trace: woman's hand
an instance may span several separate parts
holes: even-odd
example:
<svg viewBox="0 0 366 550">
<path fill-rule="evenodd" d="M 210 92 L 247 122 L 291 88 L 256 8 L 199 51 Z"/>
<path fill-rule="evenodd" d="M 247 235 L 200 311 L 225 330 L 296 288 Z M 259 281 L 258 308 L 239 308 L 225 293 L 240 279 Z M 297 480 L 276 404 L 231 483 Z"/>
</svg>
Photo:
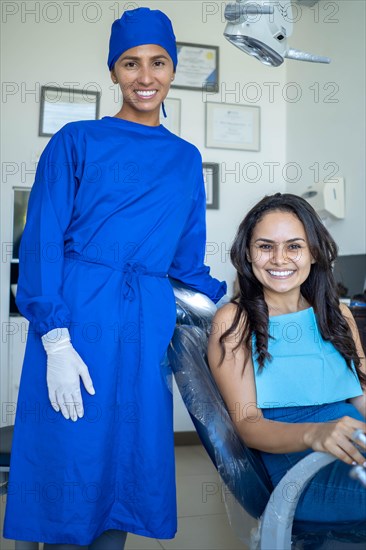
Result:
<svg viewBox="0 0 366 550">
<path fill-rule="evenodd" d="M 52 330 L 42 337 L 42 342 L 47 354 L 47 382 L 49 397 L 52 406 L 57 413 L 61 410 L 64 417 L 75 421 L 84 415 L 84 411 L 82 397 L 80 387 L 80 377 L 82 380 L 86 390 L 89 394 L 94 395 L 95 391 L 93 385 L 87 366 L 73 347 L 71 343 L 68 329 L 63 328 Z"/>
<path fill-rule="evenodd" d="M 359 421 L 347 416 L 332 422 L 322 423 L 312 423 L 304 434 L 304 441 L 306 445 L 316 451 L 328 452 L 344 462 L 348 464 L 356 463 L 362 465 L 364 464 L 365 458 L 357 448 L 352 438 L 355 430 L 360 429 L 366 434 L 366 423 Z M 366 449 L 366 445 L 358 440 L 357 444 L 361 448 Z"/>
</svg>

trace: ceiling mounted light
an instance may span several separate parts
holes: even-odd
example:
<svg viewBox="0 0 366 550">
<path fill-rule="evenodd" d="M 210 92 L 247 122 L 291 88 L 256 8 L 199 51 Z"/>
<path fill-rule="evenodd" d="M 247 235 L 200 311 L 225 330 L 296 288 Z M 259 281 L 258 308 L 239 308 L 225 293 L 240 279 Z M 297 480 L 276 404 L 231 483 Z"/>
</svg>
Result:
<svg viewBox="0 0 366 550">
<path fill-rule="evenodd" d="M 330 63 L 330 58 L 316 55 L 289 48 L 286 40 L 292 33 L 293 27 L 292 6 L 288 1 L 274 0 L 237 0 L 236 2 L 227 4 L 225 8 L 225 18 L 227 22 L 224 35 L 231 43 L 246 53 L 256 58 L 265 65 L 277 67 L 281 65 L 286 58 L 303 61 L 322 63 Z"/>
</svg>

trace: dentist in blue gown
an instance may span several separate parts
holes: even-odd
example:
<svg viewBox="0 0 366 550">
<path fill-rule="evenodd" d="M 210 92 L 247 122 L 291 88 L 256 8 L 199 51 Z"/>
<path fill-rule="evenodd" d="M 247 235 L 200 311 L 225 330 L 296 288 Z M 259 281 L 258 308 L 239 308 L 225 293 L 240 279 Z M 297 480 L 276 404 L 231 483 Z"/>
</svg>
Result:
<svg viewBox="0 0 366 550">
<path fill-rule="evenodd" d="M 176 506 L 172 407 L 172 397 L 159 367 L 175 327 L 175 301 L 168 275 L 217 301 L 225 294 L 226 285 L 211 277 L 205 263 L 205 199 L 201 156 L 194 146 L 171 133 L 159 121 L 160 110 L 174 78 L 177 61 L 176 41 L 169 18 L 160 11 L 141 8 L 125 12 L 112 26 L 108 64 L 113 82 L 120 86 L 124 102 L 118 114 L 97 120 L 68 123 L 51 138 L 40 159 L 29 202 L 27 220 L 21 244 L 17 305 L 30 324 L 21 380 L 15 426 L 4 536 L 11 539 L 45 542 L 45 549 L 84 547 L 94 549 L 123 548 L 127 532 L 162 539 L 174 537 L 176 530 Z"/>
</svg>

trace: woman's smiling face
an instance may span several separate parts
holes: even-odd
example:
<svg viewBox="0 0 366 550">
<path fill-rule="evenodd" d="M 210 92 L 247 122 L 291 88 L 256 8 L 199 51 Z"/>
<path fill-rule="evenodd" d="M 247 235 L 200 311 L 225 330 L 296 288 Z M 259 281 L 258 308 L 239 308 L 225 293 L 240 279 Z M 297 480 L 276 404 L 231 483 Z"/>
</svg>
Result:
<svg viewBox="0 0 366 550">
<path fill-rule="evenodd" d="M 160 46 L 151 44 L 134 47 L 124 52 L 115 64 L 111 74 L 112 78 L 120 85 L 123 97 L 123 103 L 121 114 L 125 119 L 137 122 L 146 120 L 146 118 L 159 120 L 160 106 L 166 97 L 173 79 L 174 79 L 173 63 L 169 55 L 165 49 Z"/>
<path fill-rule="evenodd" d="M 265 291 L 283 294 L 289 293 L 295 290 L 299 291 L 302 284 L 307 278 L 314 260 L 311 255 L 305 229 L 301 221 L 293 213 L 276 210 L 266 213 L 254 228 L 249 248 L 247 252 L 248 258 L 252 265 L 253 272 L 258 281 L 262 284 Z"/>
</svg>

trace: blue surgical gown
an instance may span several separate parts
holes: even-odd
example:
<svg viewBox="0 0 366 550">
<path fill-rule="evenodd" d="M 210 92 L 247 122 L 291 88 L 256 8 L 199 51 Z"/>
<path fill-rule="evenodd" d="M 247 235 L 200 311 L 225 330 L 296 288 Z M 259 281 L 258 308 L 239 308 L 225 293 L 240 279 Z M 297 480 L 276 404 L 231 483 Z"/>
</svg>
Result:
<svg viewBox="0 0 366 550">
<path fill-rule="evenodd" d="M 160 366 L 175 326 L 175 301 L 168 275 L 217 300 L 225 293 L 226 285 L 211 277 L 204 263 L 205 245 L 205 197 L 200 154 L 194 146 L 171 133 L 162 126 L 151 127 L 111 117 L 99 120 L 69 123 L 52 137 L 41 157 L 30 197 L 26 225 L 21 244 L 17 305 L 30 322 L 17 408 L 4 532 L 4 537 L 23 540 L 87 545 L 106 529 L 118 529 L 154 538 L 172 538 L 176 531 L 176 504 L 172 413 L 172 397 Z M 53 410 L 49 402 L 46 381 L 46 357 L 40 337 L 55 327 L 69 327 L 73 345 L 89 368 L 96 392 L 93 397 L 80 384 L 86 415 L 74 423 Z"/>
</svg>

